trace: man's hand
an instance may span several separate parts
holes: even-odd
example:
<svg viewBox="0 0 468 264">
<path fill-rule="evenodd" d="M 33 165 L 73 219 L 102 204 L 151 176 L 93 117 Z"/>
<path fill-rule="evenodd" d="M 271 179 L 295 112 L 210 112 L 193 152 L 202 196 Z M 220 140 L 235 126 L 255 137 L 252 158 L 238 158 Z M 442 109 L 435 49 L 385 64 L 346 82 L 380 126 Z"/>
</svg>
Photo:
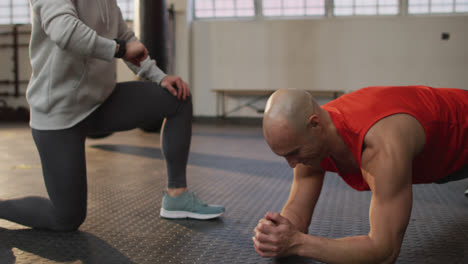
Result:
<svg viewBox="0 0 468 264">
<path fill-rule="evenodd" d="M 181 98 L 185 101 L 188 96 L 190 96 L 190 92 L 188 84 L 184 81 L 178 76 L 174 76 L 168 75 L 164 77 L 160 84 L 162 88 L 166 88 L 169 92 L 175 96 L 180 100 Z M 173 85 L 176 85 L 178 89 L 176 90 Z"/>
<path fill-rule="evenodd" d="M 262 257 L 279 257 L 297 254 L 296 250 L 300 242 L 301 233 L 293 226 L 289 220 L 278 213 L 274 213 L 268 212 L 265 216 L 265 218 L 260 220 L 254 231 L 255 235 L 253 239 L 255 251 Z"/>
<path fill-rule="evenodd" d="M 126 52 L 123 58 L 124 60 L 128 61 L 137 66 L 140 67 L 140 62 L 144 60 L 148 57 L 148 51 L 144 45 L 139 41 L 133 41 L 126 44 Z"/>
</svg>

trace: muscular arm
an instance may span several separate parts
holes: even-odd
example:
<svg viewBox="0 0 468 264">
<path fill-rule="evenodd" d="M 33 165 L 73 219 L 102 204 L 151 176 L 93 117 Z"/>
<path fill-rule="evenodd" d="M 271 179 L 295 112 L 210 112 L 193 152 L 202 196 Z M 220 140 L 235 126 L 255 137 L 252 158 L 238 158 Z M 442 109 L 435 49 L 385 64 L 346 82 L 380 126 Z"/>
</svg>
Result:
<svg viewBox="0 0 468 264">
<path fill-rule="evenodd" d="M 369 211 L 370 231 L 369 235 L 334 239 L 320 238 L 312 236 L 303 237 L 304 245 L 299 251 L 299 255 L 309 256 L 327 263 L 393 263 L 398 255 L 405 231 L 410 217 L 412 202 L 411 179 L 411 162 L 395 153 L 379 149 L 367 162 L 363 169 L 363 174 L 370 183 L 373 194 Z"/>
<path fill-rule="evenodd" d="M 264 257 L 274 257 L 294 254 L 313 258 L 326 263 L 394 263 L 398 255 L 406 228 L 408 224 L 412 206 L 412 162 L 416 155 L 420 153 L 425 143 L 424 129 L 413 117 L 403 114 L 398 114 L 381 120 L 374 125 L 368 132 L 364 140 L 364 147 L 361 160 L 361 168 L 363 176 L 369 185 L 373 193 L 369 212 L 370 230 L 368 235 L 331 239 L 314 236 L 301 232 L 308 226 L 315 204 L 319 191 L 310 195 L 309 191 L 314 190 L 313 185 L 308 180 L 307 173 L 296 173 L 289 200 L 283 210 L 283 216 L 273 213 L 268 213 L 255 229 L 254 246 L 257 253 Z"/>
<path fill-rule="evenodd" d="M 398 255 L 411 212 L 412 202 L 412 183 L 411 176 L 413 159 L 421 150 L 424 145 L 424 131 L 415 119 L 406 115 L 396 115 L 379 121 L 368 133 L 365 140 L 366 148 L 362 155 L 362 172 L 373 193 L 369 212 L 370 230 L 368 235 L 334 239 L 321 238 L 302 234 L 302 243 L 297 254 L 311 257 L 327 263 L 393 263 Z"/>
<path fill-rule="evenodd" d="M 288 200 L 282 210 L 281 215 L 289 219 L 294 226 L 303 233 L 307 233 L 313 212 L 321 191 L 324 177 L 324 172 L 319 168 L 315 169 L 301 164 L 298 164 L 294 170 L 294 179 L 291 188 Z"/>
<path fill-rule="evenodd" d="M 255 236 L 253 237 L 254 247 L 257 253 L 264 257 L 273 257 L 293 254 L 298 247 L 300 234 L 307 234 L 313 212 L 321 191 L 324 177 L 324 171 L 318 166 L 314 168 L 298 164 L 294 170 L 294 177 L 288 200 L 283 208 L 281 214 L 268 212 L 263 219 L 260 219 L 259 223 L 254 230 Z M 287 225 L 282 224 L 287 222 Z"/>
</svg>

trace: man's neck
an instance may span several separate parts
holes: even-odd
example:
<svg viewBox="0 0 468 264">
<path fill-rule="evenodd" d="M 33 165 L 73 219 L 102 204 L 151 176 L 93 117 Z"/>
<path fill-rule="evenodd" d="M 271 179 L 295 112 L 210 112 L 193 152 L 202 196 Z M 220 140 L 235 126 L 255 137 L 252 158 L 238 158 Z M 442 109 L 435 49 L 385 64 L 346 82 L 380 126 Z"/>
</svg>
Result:
<svg viewBox="0 0 468 264">
<path fill-rule="evenodd" d="M 349 155 L 350 150 L 349 149 L 342 138 L 337 129 L 331 118 L 330 114 L 326 111 L 324 111 L 325 113 L 325 117 L 327 125 L 327 143 L 328 147 L 329 155 L 330 156 L 336 159 L 340 159 Z"/>
</svg>

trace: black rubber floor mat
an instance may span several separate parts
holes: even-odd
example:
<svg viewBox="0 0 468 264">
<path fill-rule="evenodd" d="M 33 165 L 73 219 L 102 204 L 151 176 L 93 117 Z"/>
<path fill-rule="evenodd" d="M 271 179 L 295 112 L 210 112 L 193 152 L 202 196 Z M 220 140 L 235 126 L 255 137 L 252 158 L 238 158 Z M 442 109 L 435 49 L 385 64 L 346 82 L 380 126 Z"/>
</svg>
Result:
<svg viewBox="0 0 468 264">
<path fill-rule="evenodd" d="M 319 263 L 310 259 L 295 257 L 280 259 L 263 259 L 255 253 L 252 241 L 253 229 L 267 211 L 280 211 L 287 198 L 292 178 L 292 171 L 284 160 L 273 155 L 264 142 L 260 128 L 200 126 L 195 126 L 188 169 L 189 188 L 209 203 L 218 203 L 226 206 L 226 213 L 219 219 L 206 221 L 190 220 L 167 220 L 159 217 L 160 205 L 167 178 L 157 135 L 144 133 L 138 130 L 116 134 L 103 140 L 88 140 L 87 147 L 89 195 L 88 200 L 88 217 L 78 233 L 56 233 L 29 229 L 0 219 L 0 263 L 279 263 Z M 468 263 L 468 199 L 462 194 L 468 185 L 467 179 L 443 185 L 415 185 L 413 209 L 411 218 L 397 263 Z M 371 192 L 356 192 L 349 187 L 335 174 L 328 174 L 309 230 L 309 234 L 333 238 L 365 234 L 369 231 L 368 214 Z M 0 198 L 5 199 L 33 194 L 46 195 L 41 176 L 39 160 L 28 127 L 4 129 L 0 131 L 0 152 L 9 154 L 0 156 Z"/>
</svg>

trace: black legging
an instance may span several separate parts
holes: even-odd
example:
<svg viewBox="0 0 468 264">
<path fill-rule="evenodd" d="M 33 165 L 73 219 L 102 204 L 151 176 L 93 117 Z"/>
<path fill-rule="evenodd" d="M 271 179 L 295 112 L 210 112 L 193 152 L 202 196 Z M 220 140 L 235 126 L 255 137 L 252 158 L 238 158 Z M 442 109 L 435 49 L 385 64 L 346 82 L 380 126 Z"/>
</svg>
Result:
<svg viewBox="0 0 468 264">
<path fill-rule="evenodd" d="M 466 164 L 466 165 L 457 171 L 453 173 L 448 176 L 437 181 L 436 183 L 441 184 L 453 181 L 456 181 L 468 178 L 468 164 Z"/>
<path fill-rule="evenodd" d="M 38 197 L 28 197 L 0 202 L 0 217 L 29 227 L 62 231 L 74 231 L 85 221 L 87 206 L 87 184 L 85 150 L 85 140 L 87 135 L 95 133 L 123 131 L 136 128 L 152 120 L 159 120 L 166 118 L 162 134 L 162 148 L 166 163 L 169 188 L 186 187 L 186 169 L 191 137 L 192 103 L 190 97 L 185 100 L 178 100 L 166 90 L 151 82 L 128 82 L 117 84 L 114 92 L 103 104 L 84 120 L 71 128 L 62 130 L 31 130 L 41 159 L 44 180 L 50 199 Z"/>
</svg>

